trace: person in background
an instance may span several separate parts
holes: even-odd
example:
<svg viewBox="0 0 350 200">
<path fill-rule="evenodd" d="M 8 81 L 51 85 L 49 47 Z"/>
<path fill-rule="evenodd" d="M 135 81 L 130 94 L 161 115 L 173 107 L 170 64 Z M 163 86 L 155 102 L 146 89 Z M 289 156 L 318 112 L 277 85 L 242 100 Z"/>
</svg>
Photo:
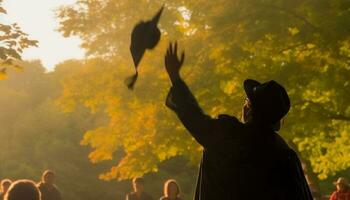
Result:
<svg viewBox="0 0 350 200">
<path fill-rule="evenodd" d="M 24 179 L 16 181 L 14 183 L 13 182 L 5 195 L 5 200 L 41 200 L 41 196 L 40 192 L 33 181 Z"/>
<path fill-rule="evenodd" d="M 134 178 L 132 184 L 133 182 L 133 186 L 134 192 L 132 192 L 126 195 L 126 200 L 152 200 L 152 197 L 144 191 L 144 179 L 141 177 L 136 177 L 138 178 Z"/>
<path fill-rule="evenodd" d="M 37 185 L 40 191 L 42 196 L 42 200 L 61 200 L 61 194 L 58 188 L 57 187 L 54 183 L 55 179 L 55 173 L 49 170 L 46 170 L 42 175 L 41 183 L 40 181 Z"/>
<path fill-rule="evenodd" d="M 164 185 L 164 196 L 159 199 L 161 200 L 182 200 L 179 196 L 180 192 L 180 188 L 176 181 L 173 179 L 169 179 L 171 180 L 167 180 Z"/>
<path fill-rule="evenodd" d="M 9 188 L 12 183 L 13 182 L 9 179 L 3 179 L 1 182 L 1 189 L 0 196 L 0 200 L 3 200 L 5 196 L 5 195 L 7 192 Z"/>
<path fill-rule="evenodd" d="M 336 191 L 333 192 L 330 198 L 330 200 L 350 200 L 350 187 L 347 179 L 343 177 L 341 177 L 334 183 L 336 186 Z"/>
</svg>

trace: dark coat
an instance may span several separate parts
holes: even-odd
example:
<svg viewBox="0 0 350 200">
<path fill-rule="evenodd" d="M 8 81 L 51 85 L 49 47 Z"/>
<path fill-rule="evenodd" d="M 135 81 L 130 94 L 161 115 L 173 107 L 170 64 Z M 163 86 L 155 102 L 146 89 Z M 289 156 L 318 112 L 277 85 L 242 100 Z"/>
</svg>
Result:
<svg viewBox="0 0 350 200">
<path fill-rule="evenodd" d="M 38 185 L 38 189 L 40 190 L 41 194 L 41 200 L 61 200 L 61 194 L 58 188 L 54 185 L 49 185 L 46 183 L 40 182 Z"/>
<path fill-rule="evenodd" d="M 126 195 L 126 200 L 152 200 L 152 197 L 148 194 L 144 192 L 142 193 L 140 198 L 138 198 L 135 192 L 132 192 Z"/>
<path fill-rule="evenodd" d="M 304 176 L 299 159 L 294 151 L 290 149 L 283 139 L 276 133 L 272 130 L 261 125 L 254 123 L 243 124 L 237 118 L 226 115 L 220 115 L 216 120 L 204 114 L 195 99 L 186 85 L 181 79 L 174 84 L 169 93 L 165 104 L 175 112 L 183 124 L 195 139 L 204 148 L 196 187 L 195 200 L 254 200 L 258 199 L 279 200 L 311 200 L 312 197 Z"/>
</svg>

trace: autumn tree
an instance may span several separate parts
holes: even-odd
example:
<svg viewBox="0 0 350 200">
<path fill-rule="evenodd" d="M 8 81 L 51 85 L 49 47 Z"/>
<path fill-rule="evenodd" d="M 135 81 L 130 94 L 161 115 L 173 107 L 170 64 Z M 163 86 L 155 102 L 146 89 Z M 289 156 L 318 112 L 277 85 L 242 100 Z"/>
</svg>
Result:
<svg viewBox="0 0 350 200">
<path fill-rule="evenodd" d="M 7 67 L 11 66 L 17 68 L 22 68 L 13 61 L 21 60 L 21 55 L 24 49 L 33 46 L 37 46 L 38 41 L 30 39 L 26 33 L 21 30 L 17 23 L 9 24 L 11 25 L 0 23 L 0 64 L 1 62 L 0 75 L 1 79 L 5 79 Z M 6 10 L 1 5 L 4 0 L 0 0 L 0 10 L 0 14 L 6 14 Z"/>
<path fill-rule="evenodd" d="M 60 30 L 66 37 L 78 36 L 83 40 L 82 47 L 87 50 L 87 56 L 100 58 L 89 62 L 73 76 L 64 80 L 64 90 L 61 100 L 63 106 L 69 110 L 73 110 L 75 106 L 82 104 L 94 111 L 106 112 L 110 119 L 108 124 L 87 132 L 81 142 L 95 149 L 90 153 L 90 159 L 94 162 L 113 159 L 113 153 L 120 149 L 125 150 L 125 157 L 101 177 L 105 179 L 117 178 L 123 179 L 157 170 L 158 164 L 176 155 L 183 156 L 195 162 L 198 161 L 200 148 L 185 132 L 182 126 L 164 106 L 163 102 L 169 85 L 163 70 L 163 55 L 168 41 L 178 39 L 181 47 L 185 47 L 187 59 L 184 76 L 206 111 L 214 116 L 222 112 L 232 113 L 239 116 L 244 95 L 241 82 L 248 77 L 263 81 L 274 79 L 286 86 L 292 101 L 292 108 L 284 123 L 281 133 L 300 154 L 304 162 L 308 167 L 308 174 L 314 179 L 324 179 L 338 171 L 350 168 L 349 130 L 350 110 L 349 104 L 350 56 L 350 22 L 349 1 L 343 0 L 328 1 L 300 0 L 263 0 L 207 1 L 201 0 L 191 1 L 141 1 L 137 3 L 124 0 L 81 0 L 72 6 L 62 7 L 57 15 L 60 22 Z M 130 33 L 134 24 L 138 21 L 152 15 L 164 3 L 166 8 L 160 23 L 163 35 L 160 45 L 152 52 L 146 54 L 141 64 L 141 79 L 133 93 L 126 90 L 121 80 L 131 71 L 132 63 L 128 49 Z"/>
<path fill-rule="evenodd" d="M 54 170 L 57 174 L 57 183 L 63 194 L 64 199 L 78 200 L 99 199 L 110 199 L 117 194 L 123 192 L 121 187 L 115 184 L 105 184 L 97 180 L 98 173 L 104 166 L 92 166 L 86 157 L 88 149 L 80 146 L 79 141 L 85 131 L 95 127 L 104 118 L 97 115 L 91 116 L 87 109 L 78 109 L 76 112 L 68 114 L 63 113 L 57 105 L 55 100 L 60 93 L 61 89 L 60 82 L 62 76 L 71 70 L 67 71 L 63 69 L 48 73 L 39 61 L 17 63 L 25 69 L 20 74 L 10 67 L 8 70 L 8 78 L 0 82 L 0 101 L 1 105 L 0 112 L 1 127 L 0 134 L 0 158 L 2 161 L 0 164 L 0 179 L 9 178 L 13 180 L 27 178 L 39 182 L 42 172 L 48 168 Z M 66 62 L 66 67 L 70 67 L 69 62 Z"/>
</svg>

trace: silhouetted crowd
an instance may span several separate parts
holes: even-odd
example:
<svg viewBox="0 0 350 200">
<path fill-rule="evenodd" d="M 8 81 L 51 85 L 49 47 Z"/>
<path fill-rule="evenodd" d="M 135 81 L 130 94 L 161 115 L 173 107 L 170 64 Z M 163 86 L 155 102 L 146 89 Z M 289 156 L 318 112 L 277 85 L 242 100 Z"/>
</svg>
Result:
<svg viewBox="0 0 350 200">
<path fill-rule="evenodd" d="M 26 179 L 21 179 L 13 182 L 9 179 L 5 179 L 1 181 L 1 187 L 0 200 L 61 200 L 61 193 L 57 187 L 54 183 L 55 179 L 55 173 L 49 170 L 45 170 L 42 175 L 40 183 L 35 183 L 34 181 Z"/>
<path fill-rule="evenodd" d="M 126 200 L 153 200 L 153 199 L 144 189 L 144 179 L 141 177 L 136 177 L 138 178 L 134 178 L 132 182 L 134 191 L 126 195 Z M 183 200 L 179 197 L 180 195 L 180 188 L 177 182 L 173 179 L 168 179 L 164 184 L 164 196 L 160 197 L 160 199 L 158 200 Z"/>
<path fill-rule="evenodd" d="M 34 181 L 26 179 L 21 179 L 16 181 L 12 181 L 9 179 L 3 179 L 1 182 L 0 200 L 62 200 L 61 194 L 58 188 L 54 183 L 55 179 L 55 173 L 47 169 L 42 175 L 40 182 L 36 183 Z M 133 179 L 132 183 L 134 191 L 126 195 L 126 200 L 154 200 L 144 189 L 144 180 L 141 176 Z M 158 200 L 183 200 L 179 197 L 180 193 L 180 188 L 177 182 L 173 179 L 168 179 L 164 184 L 164 195 Z"/>
<path fill-rule="evenodd" d="M 54 183 L 55 179 L 55 173 L 47 169 L 42 175 L 40 182 L 36 183 L 31 180 L 23 179 L 15 181 L 11 181 L 10 179 L 4 179 L 1 181 L 0 200 L 62 200 L 61 194 L 58 188 Z M 332 200 L 350 200 L 350 185 L 348 181 L 345 177 L 340 177 L 334 183 L 336 190 L 328 197 L 321 197 L 320 195 L 312 194 L 315 200 L 327 199 Z M 133 191 L 126 195 L 125 200 L 153 200 L 153 197 L 145 191 L 145 180 L 141 177 L 137 177 L 132 180 Z M 163 190 L 163 196 L 158 199 L 160 200 L 183 200 L 180 196 L 180 187 L 178 183 L 173 179 L 169 179 L 164 183 Z"/>
<path fill-rule="evenodd" d="M 336 188 L 334 192 L 329 196 L 323 196 L 319 194 L 313 193 L 313 199 L 316 200 L 350 200 L 350 185 L 348 181 L 345 177 L 339 177 L 334 183 L 334 184 Z M 153 200 L 153 199 L 144 189 L 144 179 L 140 177 L 133 179 L 132 183 L 134 191 L 126 195 L 126 199 L 124 200 Z M 168 180 L 164 183 L 164 196 L 163 196 L 158 200 L 182 200 L 180 197 L 180 188 L 178 184 L 175 180 L 172 179 Z"/>
</svg>

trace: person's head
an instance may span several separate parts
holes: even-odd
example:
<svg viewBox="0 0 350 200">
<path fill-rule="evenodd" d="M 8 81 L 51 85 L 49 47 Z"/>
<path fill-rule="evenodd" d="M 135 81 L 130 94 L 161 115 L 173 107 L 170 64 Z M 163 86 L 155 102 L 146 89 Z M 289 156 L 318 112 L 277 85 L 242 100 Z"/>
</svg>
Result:
<svg viewBox="0 0 350 200">
<path fill-rule="evenodd" d="M 8 190 L 8 189 L 12 183 L 13 182 L 9 179 L 3 179 L 1 182 L 1 191 L 2 193 L 6 193 Z"/>
<path fill-rule="evenodd" d="M 5 200 L 40 200 L 41 198 L 41 196 L 40 192 L 33 181 L 30 180 L 26 180 L 22 179 L 24 180 L 19 180 L 14 182 L 10 187 L 5 196 Z"/>
<path fill-rule="evenodd" d="M 141 177 L 137 177 L 133 179 L 132 184 L 133 182 L 133 187 L 134 191 L 138 193 L 142 193 L 144 190 L 144 179 Z"/>
<path fill-rule="evenodd" d="M 174 199 L 179 196 L 180 190 L 179 185 L 177 183 L 174 179 L 169 179 L 171 180 L 167 180 L 164 185 L 164 196 L 170 198 Z"/>
<path fill-rule="evenodd" d="M 242 111 L 242 121 L 245 123 L 252 121 L 254 121 L 262 125 L 273 128 L 275 130 L 279 130 L 280 126 L 280 122 L 283 117 L 287 114 L 290 108 L 290 102 L 289 97 L 285 89 L 281 85 L 274 81 L 269 81 L 262 84 L 254 80 L 248 79 L 244 81 L 244 89 L 247 96 L 244 103 Z"/>
<path fill-rule="evenodd" d="M 53 171 L 49 170 L 45 170 L 42 175 L 41 180 L 42 178 L 42 182 L 49 184 L 53 184 L 55 179 L 55 175 Z"/>
<path fill-rule="evenodd" d="M 349 184 L 347 179 L 344 177 L 339 177 L 337 181 L 333 183 L 335 184 L 338 191 L 347 189 L 349 188 Z"/>
</svg>

